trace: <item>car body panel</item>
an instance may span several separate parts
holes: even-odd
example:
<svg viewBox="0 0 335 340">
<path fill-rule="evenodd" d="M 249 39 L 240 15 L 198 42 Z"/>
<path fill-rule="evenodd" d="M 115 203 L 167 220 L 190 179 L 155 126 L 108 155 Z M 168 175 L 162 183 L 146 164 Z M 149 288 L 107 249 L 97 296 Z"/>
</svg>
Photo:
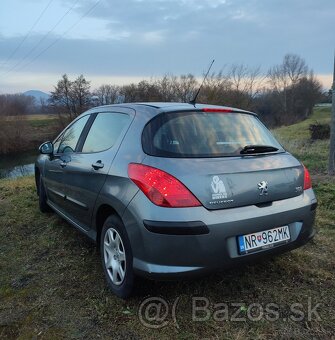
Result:
<svg viewBox="0 0 335 340">
<path fill-rule="evenodd" d="M 62 164 L 68 160 L 68 156 L 64 155 L 54 155 L 56 156 L 44 158 L 44 162 L 43 173 L 44 185 L 46 189 L 47 197 L 53 204 L 63 208 L 64 201 L 65 195 L 65 190 L 63 181 L 64 177 L 64 170 Z"/>
<path fill-rule="evenodd" d="M 63 177 L 65 198 L 64 201 L 64 209 L 71 217 L 74 220 L 81 224 L 85 230 L 89 230 L 91 227 L 91 219 L 97 197 L 105 182 L 110 165 L 110 157 L 106 153 L 92 154 L 82 154 L 80 153 L 71 155 L 71 160 L 64 169 Z M 91 166 L 94 164 L 99 161 L 105 166 L 96 170 Z"/>
</svg>

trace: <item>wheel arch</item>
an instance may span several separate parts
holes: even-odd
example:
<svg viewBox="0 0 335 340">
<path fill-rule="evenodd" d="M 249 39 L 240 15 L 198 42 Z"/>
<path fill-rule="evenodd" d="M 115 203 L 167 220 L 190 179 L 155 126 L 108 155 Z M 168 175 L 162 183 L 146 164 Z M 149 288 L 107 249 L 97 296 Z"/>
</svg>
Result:
<svg viewBox="0 0 335 340">
<path fill-rule="evenodd" d="M 95 217 L 96 240 L 97 246 L 99 246 L 101 233 L 104 223 L 109 216 L 114 215 L 116 216 L 123 222 L 121 217 L 119 213 L 116 210 L 116 209 L 109 204 L 104 204 L 100 205 L 96 212 Z"/>
</svg>

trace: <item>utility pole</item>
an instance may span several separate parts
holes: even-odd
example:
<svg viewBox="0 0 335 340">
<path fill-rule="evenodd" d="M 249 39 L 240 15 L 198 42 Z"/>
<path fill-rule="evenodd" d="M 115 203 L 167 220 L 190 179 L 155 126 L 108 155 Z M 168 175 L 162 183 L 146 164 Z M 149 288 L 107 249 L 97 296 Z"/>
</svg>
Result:
<svg viewBox="0 0 335 340">
<path fill-rule="evenodd" d="M 329 160 L 328 171 L 329 175 L 335 175 L 335 52 L 334 55 L 334 69 L 333 74 L 332 95 L 332 105 L 331 122 L 330 145 L 329 156 Z"/>
</svg>

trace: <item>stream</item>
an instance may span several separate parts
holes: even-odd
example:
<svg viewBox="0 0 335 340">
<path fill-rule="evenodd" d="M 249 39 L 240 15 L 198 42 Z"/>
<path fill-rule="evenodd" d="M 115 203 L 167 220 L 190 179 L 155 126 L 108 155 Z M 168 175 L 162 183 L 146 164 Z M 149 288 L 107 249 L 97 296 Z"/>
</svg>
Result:
<svg viewBox="0 0 335 340">
<path fill-rule="evenodd" d="M 34 174 L 34 163 L 38 155 L 38 150 L 33 150 L 35 151 L 30 151 L 22 152 L 14 154 L 6 155 L 0 155 L 0 179 L 7 178 L 13 179 L 19 177 L 30 175 Z"/>
</svg>

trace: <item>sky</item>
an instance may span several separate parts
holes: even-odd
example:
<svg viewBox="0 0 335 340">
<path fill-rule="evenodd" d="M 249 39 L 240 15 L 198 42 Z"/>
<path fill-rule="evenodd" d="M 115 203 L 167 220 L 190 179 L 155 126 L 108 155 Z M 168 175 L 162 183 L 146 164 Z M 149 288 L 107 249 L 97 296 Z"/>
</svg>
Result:
<svg viewBox="0 0 335 340">
<path fill-rule="evenodd" d="M 335 41 L 335 0 L 126 0 L 1 0 L 0 15 L 0 93 L 12 93 L 35 89 L 49 92 L 65 72 L 73 79 L 82 73 L 94 88 L 106 83 L 126 84 L 169 74 L 179 75 L 191 73 L 200 78 L 214 57 L 213 71 L 219 71 L 232 64 L 244 64 L 252 68 L 260 67 L 265 74 L 270 67 L 281 63 L 285 54 L 292 53 L 302 56 L 327 90 L 331 87 Z"/>
</svg>

